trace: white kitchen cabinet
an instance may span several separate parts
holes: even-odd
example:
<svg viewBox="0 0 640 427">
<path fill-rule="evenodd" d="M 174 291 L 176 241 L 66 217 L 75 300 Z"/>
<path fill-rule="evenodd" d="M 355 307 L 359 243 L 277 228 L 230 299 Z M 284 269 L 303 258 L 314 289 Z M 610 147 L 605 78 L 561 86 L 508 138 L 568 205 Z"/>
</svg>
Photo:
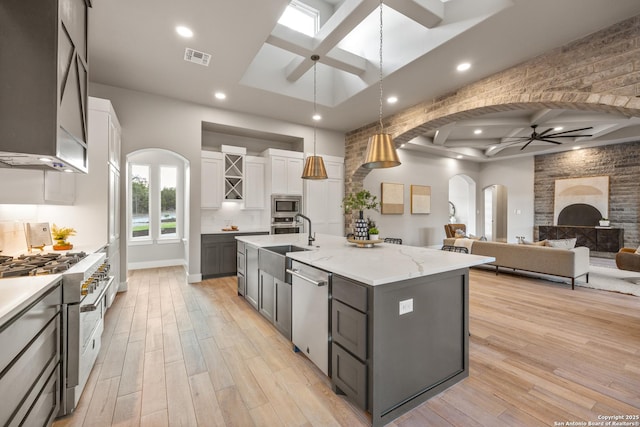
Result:
<svg viewBox="0 0 640 427">
<path fill-rule="evenodd" d="M 305 214 L 311 218 L 314 232 L 340 236 L 344 236 L 344 217 L 343 213 L 342 202 L 344 191 L 344 161 L 342 157 L 322 156 L 327 170 L 328 179 L 324 180 L 305 180 L 304 207 Z"/>
<path fill-rule="evenodd" d="M 240 201 L 244 200 L 245 194 L 245 162 L 246 148 L 242 147 L 237 147 L 225 145 L 221 145 L 221 150 L 223 154 L 224 168 L 224 178 L 223 199 L 231 201 Z"/>
<path fill-rule="evenodd" d="M 109 164 L 109 200 L 108 219 L 109 243 L 115 242 L 120 236 L 120 173 L 113 164 Z"/>
<path fill-rule="evenodd" d="M 265 186 L 265 165 L 266 161 L 264 158 L 251 156 L 245 156 L 245 191 L 244 200 L 245 202 L 244 209 L 264 209 L 265 205 L 265 194 L 264 190 Z"/>
<path fill-rule="evenodd" d="M 262 153 L 267 159 L 267 177 L 269 192 L 271 194 L 303 195 L 303 181 L 301 177 L 304 164 L 303 153 L 276 149 L 269 149 Z"/>
<path fill-rule="evenodd" d="M 220 209 L 223 198 L 222 190 L 223 192 L 223 154 L 219 152 L 215 152 L 203 151 L 201 159 L 201 208 L 206 209 Z"/>
</svg>

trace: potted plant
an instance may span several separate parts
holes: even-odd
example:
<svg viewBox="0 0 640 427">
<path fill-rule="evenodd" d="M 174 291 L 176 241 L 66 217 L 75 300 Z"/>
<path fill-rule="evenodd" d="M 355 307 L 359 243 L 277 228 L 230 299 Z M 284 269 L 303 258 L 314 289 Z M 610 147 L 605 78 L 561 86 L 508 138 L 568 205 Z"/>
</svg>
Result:
<svg viewBox="0 0 640 427">
<path fill-rule="evenodd" d="M 378 240 L 379 238 L 379 231 L 377 228 L 373 227 L 374 228 L 370 228 L 368 232 L 369 232 L 369 239 L 372 240 Z"/>
<path fill-rule="evenodd" d="M 55 250 L 69 250 L 73 248 L 72 244 L 66 240 L 69 236 L 76 235 L 76 230 L 72 228 L 68 227 L 57 227 L 56 224 L 53 224 L 51 229 L 53 238 L 55 241 L 53 248 Z"/>
<path fill-rule="evenodd" d="M 610 220 L 609 222 L 608 218 L 601 218 L 599 222 L 599 225 L 602 227 L 609 227 L 610 225 Z"/>
<path fill-rule="evenodd" d="M 378 210 L 379 203 L 377 200 L 377 196 L 373 195 L 367 190 L 362 189 L 358 192 L 347 195 L 343 200 L 343 206 L 345 214 L 347 214 L 355 210 L 359 211 L 359 218 L 363 220 L 363 213 L 364 209 L 369 209 Z"/>
</svg>

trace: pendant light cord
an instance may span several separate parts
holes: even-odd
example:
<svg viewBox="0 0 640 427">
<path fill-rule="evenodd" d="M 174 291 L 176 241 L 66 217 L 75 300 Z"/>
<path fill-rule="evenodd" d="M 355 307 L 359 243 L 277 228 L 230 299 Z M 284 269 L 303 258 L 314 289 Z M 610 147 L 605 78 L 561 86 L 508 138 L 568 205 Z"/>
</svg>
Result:
<svg viewBox="0 0 640 427">
<path fill-rule="evenodd" d="M 383 0 L 380 0 L 380 29 L 379 52 L 379 113 L 380 133 L 383 133 L 384 128 L 383 123 Z"/>
<path fill-rule="evenodd" d="M 320 58 L 315 55 L 310 58 L 314 61 L 314 81 L 313 85 L 314 89 L 314 116 L 313 121 L 314 125 L 313 132 L 313 146 L 314 144 L 313 152 L 314 158 L 316 155 L 316 121 L 315 117 L 317 114 L 317 105 L 316 101 L 317 95 L 316 76 L 317 72 L 316 73 L 317 60 Z"/>
</svg>

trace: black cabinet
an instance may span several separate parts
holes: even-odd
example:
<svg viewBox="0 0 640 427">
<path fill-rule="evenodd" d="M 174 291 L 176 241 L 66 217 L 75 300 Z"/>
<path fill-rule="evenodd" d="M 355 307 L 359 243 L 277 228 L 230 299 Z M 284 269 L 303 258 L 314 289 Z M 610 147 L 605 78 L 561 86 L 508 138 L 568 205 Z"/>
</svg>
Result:
<svg viewBox="0 0 640 427">
<path fill-rule="evenodd" d="M 202 279 L 217 277 L 237 275 L 238 255 L 238 248 L 235 236 L 269 234 L 260 232 L 261 233 L 240 233 L 218 234 L 203 234 L 201 237 L 201 267 Z"/>
<path fill-rule="evenodd" d="M 618 252 L 624 245 L 624 229 L 618 228 L 609 228 L 578 226 L 538 226 L 539 241 L 548 239 L 552 240 L 557 239 L 576 238 L 576 246 L 583 246 L 588 248 L 592 251 L 603 252 Z"/>
<path fill-rule="evenodd" d="M 291 340 L 291 333 L 292 325 L 291 321 L 292 317 L 291 294 L 292 291 L 291 284 L 284 282 L 278 279 L 274 279 L 275 289 L 275 307 L 274 311 L 275 315 L 274 320 L 274 324 L 284 337 Z"/>
<path fill-rule="evenodd" d="M 2 32 L 0 39 L 0 66 L 3 83 L 0 87 L 0 136 L 3 151 L 53 156 L 83 172 L 87 172 L 87 138 L 88 64 L 87 45 L 89 0 L 65 0 L 38 2 L 19 0 L 3 0 L 0 21 Z"/>
</svg>

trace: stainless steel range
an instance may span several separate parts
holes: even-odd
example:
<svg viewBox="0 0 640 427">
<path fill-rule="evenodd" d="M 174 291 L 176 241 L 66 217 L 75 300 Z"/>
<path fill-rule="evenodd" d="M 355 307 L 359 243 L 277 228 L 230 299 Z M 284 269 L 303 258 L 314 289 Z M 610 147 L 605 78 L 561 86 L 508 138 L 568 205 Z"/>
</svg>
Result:
<svg viewBox="0 0 640 427">
<path fill-rule="evenodd" d="M 104 326 L 103 320 L 106 309 L 105 295 L 115 279 L 109 273 L 109 266 L 104 253 L 95 253 L 88 256 L 63 273 L 63 316 L 64 332 L 63 341 L 66 345 L 63 369 L 63 388 L 60 415 L 70 414 L 76 407 L 101 347 L 101 337 Z"/>
<path fill-rule="evenodd" d="M 62 347 L 63 360 L 61 378 L 62 390 L 59 416 L 71 413 L 76 407 L 87 380 L 101 347 L 101 335 L 104 327 L 103 319 L 106 308 L 106 294 L 114 279 L 109 274 L 110 268 L 104 253 L 69 252 L 65 254 L 51 253 L 28 254 L 17 257 L 0 256 L 0 278 L 62 273 L 63 292 Z"/>
</svg>

